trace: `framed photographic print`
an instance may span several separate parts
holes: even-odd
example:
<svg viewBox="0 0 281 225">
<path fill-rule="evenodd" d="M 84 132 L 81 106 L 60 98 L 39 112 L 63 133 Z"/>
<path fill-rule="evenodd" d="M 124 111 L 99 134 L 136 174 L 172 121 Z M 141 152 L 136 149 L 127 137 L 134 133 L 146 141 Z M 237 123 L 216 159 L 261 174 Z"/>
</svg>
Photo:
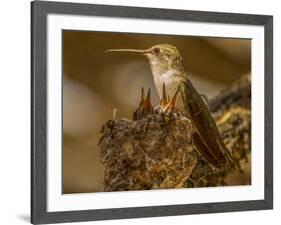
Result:
<svg viewBox="0 0 281 225">
<path fill-rule="evenodd" d="M 31 169 L 32 173 L 31 218 L 33 224 L 180 215 L 267 209 L 273 209 L 273 20 L 272 16 L 117 6 L 35 1 L 31 3 L 32 81 L 32 134 Z"/>
</svg>

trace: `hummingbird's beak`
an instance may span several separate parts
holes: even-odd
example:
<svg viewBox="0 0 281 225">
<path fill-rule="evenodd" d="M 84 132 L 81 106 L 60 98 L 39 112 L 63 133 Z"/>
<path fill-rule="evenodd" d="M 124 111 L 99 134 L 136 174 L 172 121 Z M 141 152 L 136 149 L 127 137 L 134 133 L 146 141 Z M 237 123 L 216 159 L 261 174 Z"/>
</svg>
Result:
<svg viewBox="0 0 281 225">
<path fill-rule="evenodd" d="M 108 49 L 110 50 L 106 50 L 105 53 L 112 52 L 124 52 L 133 53 L 144 54 L 151 53 L 151 50 L 149 49 L 144 50 L 132 49 Z"/>
</svg>

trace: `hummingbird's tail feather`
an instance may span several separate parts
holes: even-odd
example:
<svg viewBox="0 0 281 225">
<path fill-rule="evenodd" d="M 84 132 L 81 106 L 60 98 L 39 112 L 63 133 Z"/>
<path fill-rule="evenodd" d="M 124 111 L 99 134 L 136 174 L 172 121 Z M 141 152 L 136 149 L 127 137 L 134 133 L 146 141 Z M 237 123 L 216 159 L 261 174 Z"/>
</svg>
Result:
<svg viewBox="0 0 281 225">
<path fill-rule="evenodd" d="M 231 156 L 222 140 L 219 132 L 215 122 L 205 103 L 203 101 L 201 97 L 190 81 L 187 79 L 179 84 L 179 88 L 181 92 L 183 102 L 184 102 L 185 109 L 190 117 L 190 119 L 195 128 L 197 134 L 195 136 L 195 146 L 200 153 L 214 166 L 220 168 L 221 166 L 231 162 Z"/>
<path fill-rule="evenodd" d="M 227 159 L 227 160 L 229 163 L 233 163 L 233 159 L 230 153 L 227 149 L 224 143 L 223 144 L 223 140 L 220 138 L 218 141 L 218 143 L 222 149 L 225 153 L 225 155 Z"/>
<path fill-rule="evenodd" d="M 201 138 L 198 134 L 199 133 L 195 133 L 192 135 L 193 139 L 193 143 L 195 147 L 205 159 L 215 167 L 217 168 L 221 168 L 221 164 L 219 160 L 217 160 L 211 153 L 210 155 L 210 150 L 209 150 L 207 145 L 203 142 Z"/>
</svg>

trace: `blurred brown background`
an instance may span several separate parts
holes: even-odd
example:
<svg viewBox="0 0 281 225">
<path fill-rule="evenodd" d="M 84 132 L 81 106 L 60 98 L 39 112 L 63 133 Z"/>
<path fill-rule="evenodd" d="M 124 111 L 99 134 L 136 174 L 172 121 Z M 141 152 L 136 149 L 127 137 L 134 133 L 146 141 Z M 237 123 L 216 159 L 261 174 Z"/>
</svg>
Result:
<svg viewBox="0 0 281 225">
<path fill-rule="evenodd" d="M 211 97 L 222 89 L 230 85 L 242 75 L 251 72 L 251 41 L 244 39 L 219 38 L 183 36 L 136 34 L 100 32 L 74 31 L 63 31 L 63 189 L 63 193 L 94 192 L 103 191 L 103 169 L 99 160 L 97 143 L 100 137 L 101 127 L 108 119 L 112 119 L 112 112 L 115 107 L 118 111 L 117 117 L 131 117 L 138 104 L 140 95 L 140 87 L 152 88 L 152 98 L 154 106 L 160 102 L 155 90 L 152 77 L 148 63 L 145 57 L 132 54 L 114 54 L 104 53 L 105 50 L 113 48 L 129 48 L 144 49 L 156 44 L 165 43 L 175 45 L 182 55 L 186 71 L 194 85 L 202 94 Z"/>
</svg>

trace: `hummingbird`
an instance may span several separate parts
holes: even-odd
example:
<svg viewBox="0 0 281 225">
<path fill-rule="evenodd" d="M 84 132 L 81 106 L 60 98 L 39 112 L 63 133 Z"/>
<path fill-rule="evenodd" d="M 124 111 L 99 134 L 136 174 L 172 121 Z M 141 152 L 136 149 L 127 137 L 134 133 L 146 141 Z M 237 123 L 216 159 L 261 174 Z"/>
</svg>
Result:
<svg viewBox="0 0 281 225">
<path fill-rule="evenodd" d="M 193 128 L 192 140 L 195 147 L 202 156 L 212 165 L 217 168 L 220 168 L 227 164 L 232 162 L 232 158 L 225 145 L 221 137 L 215 122 L 207 106 L 203 100 L 202 97 L 194 87 L 192 83 L 189 79 L 183 65 L 183 60 L 177 48 L 169 44 L 159 44 L 143 50 L 133 49 L 110 49 L 105 52 L 129 52 L 143 55 L 148 59 L 157 92 L 161 100 L 160 103 L 165 112 L 169 111 L 175 107 L 176 107 L 177 111 L 186 116 L 191 120 Z M 167 96 L 174 96 L 172 101 L 168 101 Z M 178 93 L 181 93 L 181 98 L 177 98 Z"/>
</svg>

